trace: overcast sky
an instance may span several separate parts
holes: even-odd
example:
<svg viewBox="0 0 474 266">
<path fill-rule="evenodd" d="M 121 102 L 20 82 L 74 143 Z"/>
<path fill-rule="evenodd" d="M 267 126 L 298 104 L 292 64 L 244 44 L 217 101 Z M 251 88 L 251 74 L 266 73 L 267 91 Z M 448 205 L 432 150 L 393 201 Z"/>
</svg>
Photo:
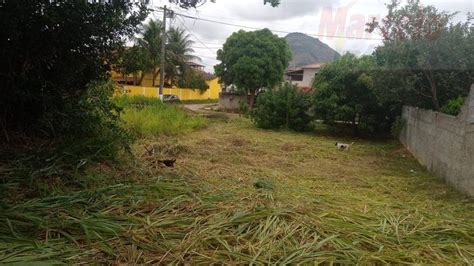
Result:
<svg viewBox="0 0 474 266">
<path fill-rule="evenodd" d="M 263 0 L 216 0 L 216 4 L 209 2 L 196 9 L 186 10 L 179 9 L 175 6 L 171 6 L 176 12 L 190 16 L 230 24 L 259 28 L 268 28 L 279 32 L 274 33 L 283 37 L 288 32 L 302 32 L 318 38 L 342 54 L 348 51 L 359 55 L 371 53 L 376 46 L 380 44 L 380 36 L 367 34 L 364 30 L 366 22 L 370 21 L 372 17 L 383 17 L 386 12 L 385 4 L 389 0 L 281 0 L 281 6 L 274 8 L 268 5 L 263 5 Z M 241 29 L 238 27 L 177 16 L 171 20 L 172 25 L 186 28 L 195 42 L 194 46 L 195 54 L 202 59 L 202 64 L 206 66 L 206 71 L 213 72 L 213 66 L 218 63 L 216 59 L 216 52 L 222 45 L 230 34 Z M 452 12 L 459 11 L 460 13 L 455 19 L 460 20 L 465 20 L 468 12 L 474 12 L 474 0 L 423 0 L 424 5 L 433 5 L 439 9 Z M 153 7 L 159 7 L 165 5 L 170 6 L 167 0 L 151 0 Z M 156 12 L 149 17 L 162 19 L 162 13 Z M 253 30 L 248 28 L 242 28 L 246 30 Z"/>
</svg>

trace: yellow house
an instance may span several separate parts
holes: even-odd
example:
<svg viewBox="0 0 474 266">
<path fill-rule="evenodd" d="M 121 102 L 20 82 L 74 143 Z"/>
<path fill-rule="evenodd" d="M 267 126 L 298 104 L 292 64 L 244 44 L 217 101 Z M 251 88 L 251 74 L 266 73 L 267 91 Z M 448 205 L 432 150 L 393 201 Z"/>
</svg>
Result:
<svg viewBox="0 0 474 266">
<path fill-rule="evenodd" d="M 146 73 L 141 80 L 137 82 L 132 75 L 126 76 L 116 72 L 112 72 L 112 79 L 113 79 L 123 85 L 123 92 L 129 95 L 141 95 L 149 97 L 159 97 L 159 89 L 157 84 L 160 84 L 159 75 L 155 79 L 155 87 L 153 87 L 153 75 L 150 73 Z M 202 91 L 198 89 L 183 88 L 179 88 L 175 86 L 166 88 L 164 88 L 163 94 L 170 94 L 178 96 L 182 100 L 214 100 L 219 99 L 219 94 L 222 90 L 221 86 L 218 81 L 218 78 L 209 74 L 204 74 L 207 83 L 209 87 L 207 90 Z M 203 72 L 204 66 L 194 63 L 187 63 L 190 67 L 197 71 Z M 132 85 L 135 83 L 140 83 L 140 85 Z"/>
</svg>

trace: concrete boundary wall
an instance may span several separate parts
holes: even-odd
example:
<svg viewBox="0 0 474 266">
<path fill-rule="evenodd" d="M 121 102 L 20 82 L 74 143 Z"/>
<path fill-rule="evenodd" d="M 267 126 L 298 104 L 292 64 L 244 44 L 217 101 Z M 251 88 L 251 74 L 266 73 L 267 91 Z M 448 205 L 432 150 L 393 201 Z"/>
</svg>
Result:
<svg viewBox="0 0 474 266">
<path fill-rule="evenodd" d="M 461 113 L 456 117 L 437 112 L 404 106 L 402 117 L 406 124 L 400 135 L 400 140 L 406 147 L 418 160 L 423 165 L 435 175 L 445 179 L 445 181 L 460 191 L 474 197 L 474 84 L 471 88 L 471 93 L 462 109 Z"/>
<path fill-rule="evenodd" d="M 241 106 L 241 104 L 245 103 L 245 105 L 248 101 L 248 96 L 244 95 L 234 94 L 236 93 L 225 92 L 221 92 L 219 95 L 219 108 L 222 110 L 235 111 L 239 111 Z"/>
</svg>

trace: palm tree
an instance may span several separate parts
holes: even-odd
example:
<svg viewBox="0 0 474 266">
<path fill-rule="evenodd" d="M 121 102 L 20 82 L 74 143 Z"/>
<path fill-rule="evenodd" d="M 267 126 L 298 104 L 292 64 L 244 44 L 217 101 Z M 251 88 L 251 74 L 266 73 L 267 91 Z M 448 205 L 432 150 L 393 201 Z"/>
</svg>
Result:
<svg viewBox="0 0 474 266">
<path fill-rule="evenodd" d="M 142 73 L 148 71 L 152 72 L 153 77 L 152 86 L 155 86 L 155 80 L 159 73 L 160 59 L 161 52 L 160 51 L 161 47 L 162 35 L 162 25 L 161 21 L 157 20 L 150 20 L 149 23 L 144 26 L 142 37 L 137 39 L 138 44 L 146 51 L 146 55 L 148 59 L 147 69 Z"/>
<path fill-rule="evenodd" d="M 176 83 L 178 78 L 183 78 L 184 74 L 189 71 L 188 67 L 187 62 L 191 61 L 200 60 L 197 56 L 193 55 L 194 51 L 191 46 L 195 43 L 190 39 L 190 35 L 186 33 L 183 29 L 171 27 L 167 35 L 168 39 L 166 53 L 166 76 L 168 81 L 172 83 Z"/>
<path fill-rule="evenodd" d="M 166 56 L 166 69 L 165 67 L 166 78 L 171 84 L 176 84 L 178 78 L 182 78 L 185 72 L 189 70 L 188 67 L 187 62 L 194 60 L 201 60 L 192 54 L 194 51 L 191 46 L 195 43 L 190 39 L 190 35 L 186 33 L 183 29 L 171 27 L 167 33 Z M 143 72 L 151 72 L 153 77 L 152 86 L 155 87 L 155 81 L 160 72 L 161 51 L 162 35 L 162 22 L 158 20 L 150 20 L 149 23 L 144 26 L 143 32 L 141 37 L 137 39 L 138 45 L 145 51 L 147 59 L 146 68 Z"/>
</svg>

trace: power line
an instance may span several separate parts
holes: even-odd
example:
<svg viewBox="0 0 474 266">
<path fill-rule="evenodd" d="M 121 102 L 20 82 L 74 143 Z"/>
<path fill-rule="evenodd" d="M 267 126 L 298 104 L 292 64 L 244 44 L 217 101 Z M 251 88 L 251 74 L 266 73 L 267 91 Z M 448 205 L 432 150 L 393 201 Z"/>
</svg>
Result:
<svg viewBox="0 0 474 266">
<path fill-rule="evenodd" d="M 216 54 L 216 52 L 217 51 L 213 50 L 197 37 L 185 24 L 184 18 L 181 22 L 181 24 L 187 31 L 192 36 L 200 43 L 203 45 L 202 49 L 208 49 L 212 54 Z M 198 57 L 204 58 L 212 60 L 219 61 L 215 58 L 213 58 L 206 56 L 199 55 Z M 203 64 L 208 67 L 209 67 L 213 68 L 214 66 L 205 63 L 201 63 Z M 193 48 L 195 48 L 194 46 Z"/>
<path fill-rule="evenodd" d="M 188 15 L 177 13 L 175 12 L 174 14 L 181 17 L 191 19 L 203 21 L 213 23 L 230 26 L 243 28 L 255 30 L 261 30 L 262 28 L 243 25 L 214 20 L 203 18 Z M 328 35 L 318 34 L 304 33 L 307 35 L 317 37 L 338 38 L 347 39 L 368 40 L 377 40 L 379 41 L 384 39 L 378 38 L 359 37 L 353 36 L 346 36 Z M 280 33 L 289 34 L 294 32 L 280 30 L 270 29 L 273 32 Z"/>
<path fill-rule="evenodd" d="M 192 36 L 207 49 L 212 53 L 215 53 L 215 50 L 213 50 L 210 48 L 203 42 L 190 30 L 189 29 L 185 24 L 183 20 L 182 26 L 189 32 L 189 33 Z M 177 14 L 179 13 L 174 13 Z"/>
</svg>

